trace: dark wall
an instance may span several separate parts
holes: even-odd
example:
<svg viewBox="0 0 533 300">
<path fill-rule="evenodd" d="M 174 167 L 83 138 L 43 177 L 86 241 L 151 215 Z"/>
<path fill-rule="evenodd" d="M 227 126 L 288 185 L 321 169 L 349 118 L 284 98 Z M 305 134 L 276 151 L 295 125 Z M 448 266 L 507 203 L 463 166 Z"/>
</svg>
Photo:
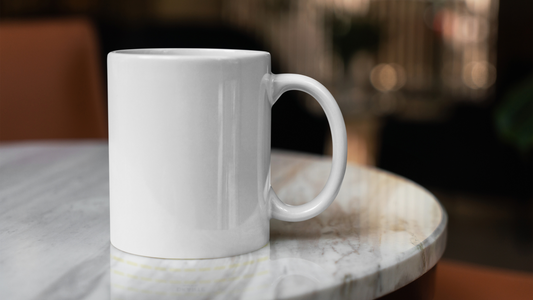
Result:
<svg viewBox="0 0 533 300">
<path fill-rule="evenodd" d="M 533 199 L 533 169 L 531 151 L 524 153 L 502 140 L 496 130 L 494 114 L 510 89 L 521 83 L 533 74 L 533 4 L 531 0 L 507 0 L 500 2 L 498 25 L 497 60 L 498 77 L 496 83 L 496 91 L 485 105 L 461 105 L 456 107 L 450 119 L 444 122 L 432 123 L 407 122 L 392 118 L 388 119 L 383 130 L 379 167 L 389 170 L 409 178 L 425 186 L 492 195 L 510 196 L 525 199 Z"/>
</svg>

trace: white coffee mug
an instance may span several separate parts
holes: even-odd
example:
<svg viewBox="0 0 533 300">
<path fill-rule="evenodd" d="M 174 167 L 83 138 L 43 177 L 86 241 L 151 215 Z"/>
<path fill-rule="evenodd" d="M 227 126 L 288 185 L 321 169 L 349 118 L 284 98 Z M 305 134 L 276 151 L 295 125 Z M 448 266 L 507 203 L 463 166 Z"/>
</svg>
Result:
<svg viewBox="0 0 533 300">
<path fill-rule="evenodd" d="M 286 221 L 303 221 L 318 215 L 330 205 L 338 193 L 345 173 L 347 150 L 346 131 L 342 115 L 333 97 L 324 86 L 309 77 L 292 74 L 271 74 L 269 53 L 258 51 L 206 49 L 135 49 L 110 52 L 108 56 L 110 198 L 111 244 L 128 253 L 152 257 L 192 259 L 224 257 L 242 254 L 259 249 L 269 242 L 269 219 L 274 218 Z M 271 108 L 282 93 L 289 90 L 299 90 L 309 93 L 321 104 L 327 116 L 332 133 L 333 151 L 332 168 L 325 187 L 317 197 L 304 205 L 292 206 L 285 204 L 277 197 L 270 184 L 270 142 Z"/>
</svg>

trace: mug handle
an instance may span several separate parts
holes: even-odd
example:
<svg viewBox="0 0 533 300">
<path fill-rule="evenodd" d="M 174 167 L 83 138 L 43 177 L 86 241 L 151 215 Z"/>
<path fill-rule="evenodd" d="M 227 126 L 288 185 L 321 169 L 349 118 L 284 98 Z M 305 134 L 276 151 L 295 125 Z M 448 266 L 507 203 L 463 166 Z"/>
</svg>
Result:
<svg viewBox="0 0 533 300">
<path fill-rule="evenodd" d="M 297 206 L 287 205 L 277 196 L 272 187 L 270 187 L 269 193 L 269 197 L 271 204 L 271 217 L 277 219 L 284 221 L 295 222 L 307 220 L 316 216 L 325 210 L 333 202 L 339 191 L 345 174 L 347 159 L 347 137 L 345 123 L 341 112 L 334 98 L 328 90 L 321 84 L 317 81 L 309 77 L 296 74 L 269 74 L 269 89 L 268 93 L 273 105 L 285 91 L 296 90 L 306 92 L 317 100 L 323 109 L 327 117 L 331 130 L 333 150 L 331 170 L 327 181 L 321 192 L 310 202 Z"/>
</svg>

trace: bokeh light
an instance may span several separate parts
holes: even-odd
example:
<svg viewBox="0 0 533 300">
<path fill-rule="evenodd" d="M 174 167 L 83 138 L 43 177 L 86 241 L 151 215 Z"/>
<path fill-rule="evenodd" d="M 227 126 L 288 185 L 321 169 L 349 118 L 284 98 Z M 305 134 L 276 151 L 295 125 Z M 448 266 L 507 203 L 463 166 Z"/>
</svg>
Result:
<svg viewBox="0 0 533 300">
<path fill-rule="evenodd" d="M 373 86 L 378 90 L 384 92 L 392 91 L 396 91 L 403 87 L 406 81 L 405 71 L 403 67 L 397 64 L 379 64 L 372 69 L 370 76 L 370 80 Z"/>
<path fill-rule="evenodd" d="M 468 63 L 463 69 L 462 79 L 465 85 L 472 89 L 486 89 L 493 85 L 496 79 L 496 68 L 491 64 L 485 61 L 479 61 L 475 62 Z"/>
</svg>

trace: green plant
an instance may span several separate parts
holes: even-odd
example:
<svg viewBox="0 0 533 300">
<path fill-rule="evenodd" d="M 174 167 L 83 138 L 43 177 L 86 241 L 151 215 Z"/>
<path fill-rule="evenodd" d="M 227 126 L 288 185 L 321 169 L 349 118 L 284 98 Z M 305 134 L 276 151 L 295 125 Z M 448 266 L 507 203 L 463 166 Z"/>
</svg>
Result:
<svg viewBox="0 0 533 300">
<path fill-rule="evenodd" d="M 530 151 L 533 147 L 533 74 L 523 82 L 509 90 L 504 96 L 503 101 L 495 110 L 495 121 L 497 130 L 501 138 L 513 145 L 523 153 Z"/>
</svg>

